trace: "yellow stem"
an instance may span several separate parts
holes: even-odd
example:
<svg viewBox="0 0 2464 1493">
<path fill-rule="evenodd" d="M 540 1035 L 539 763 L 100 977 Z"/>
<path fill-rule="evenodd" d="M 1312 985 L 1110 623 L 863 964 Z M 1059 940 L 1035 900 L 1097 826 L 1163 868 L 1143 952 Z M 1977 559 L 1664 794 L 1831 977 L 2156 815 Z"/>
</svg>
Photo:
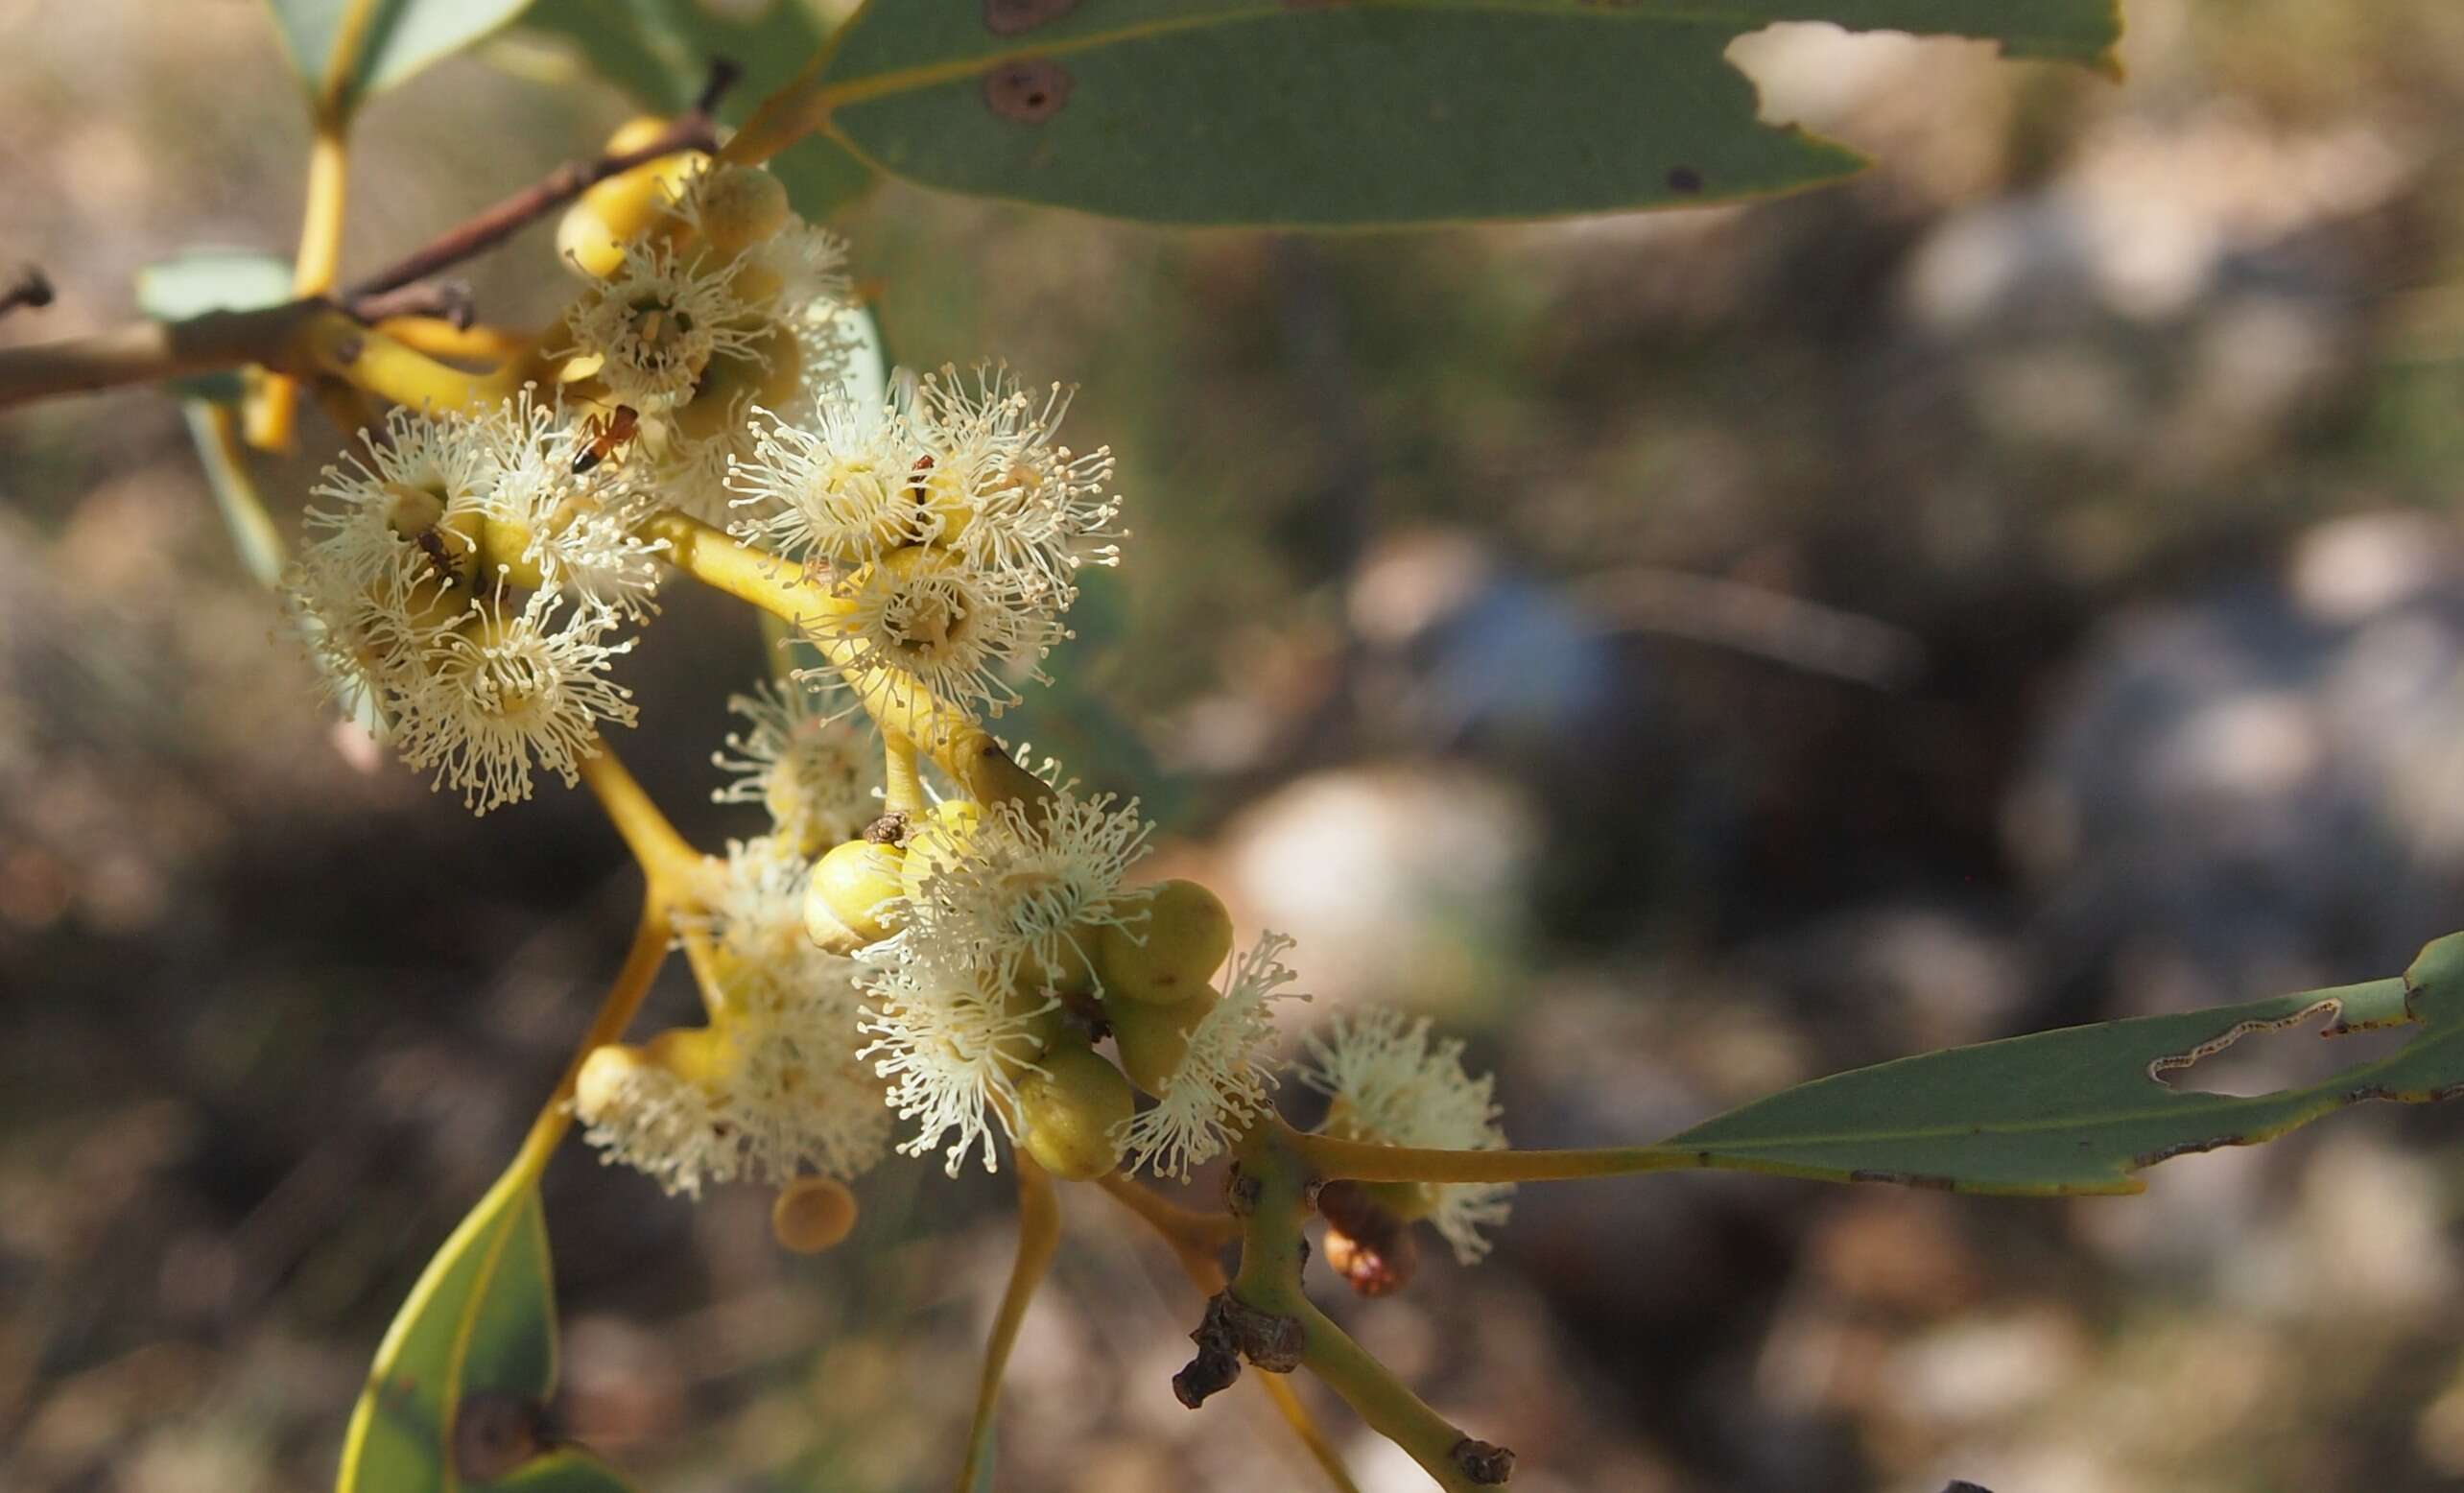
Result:
<svg viewBox="0 0 2464 1493">
<path fill-rule="evenodd" d="M 795 563 L 741 543 L 708 525 L 677 512 L 661 512 L 644 521 L 637 533 L 669 543 L 669 559 L 687 575 L 793 624 L 842 676 L 884 733 L 903 736 L 916 745 L 971 797 L 987 803 L 1014 800 L 1037 803 L 1050 795 L 1050 787 L 1011 762 L 996 741 L 968 716 L 939 700 L 910 676 L 897 671 L 864 667 L 862 644 L 831 628 L 852 609 L 849 603 L 832 595 Z"/>
<path fill-rule="evenodd" d="M 1612 1148 L 1552 1150 L 1450 1150 L 1391 1147 L 1290 1130 L 1288 1142 L 1318 1178 L 1379 1182 L 1469 1183 L 1572 1179 L 1718 1166 L 1719 1161 L 1695 1150 L 1667 1147 Z"/>
<path fill-rule="evenodd" d="M 886 813 L 916 815 L 924 812 L 926 801 L 917 750 L 913 743 L 901 734 L 886 730 L 883 734 L 885 764 L 884 808 Z"/>
<path fill-rule="evenodd" d="M 694 879 L 705 861 L 676 831 L 602 739 L 580 763 L 579 771 L 635 857 L 662 907 L 689 900 Z"/>
<path fill-rule="evenodd" d="M 1051 1177 L 1030 1157 L 1020 1150 L 1012 1154 L 1018 1173 L 1020 1244 L 986 1346 L 964 1463 L 955 1484 L 958 1493 L 968 1493 L 977 1486 L 981 1462 L 986 1450 L 1003 1374 L 1028 1307 L 1055 1252 L 1059 1235 L 1059 1217 Z"/>
<path fill-rule="evenodd" d="M 518 360 L 486 372 L 470 373 L 436 361 L 385 333 L 362 325 L 339 312 L 330 310 L 305 320 L 295 335 L 300 361 L 396 404 L 422 411 L 438 412 L 495 404 L 518 389 L 528 363 Z"/>
<path fill-rule="evenodd" d="M 533 358 L 542 341 L 538 334 L 484 324 L 462 327 L 441 318 L 407 316 L 385 319 L 374 323 L 374 329 L 418 352 L 434 358 L 486 365 L 502 365 Z"/>
<path fill-rule="evenodd" d="M 301 297 L 320 296 L 332 288 L 339 273 L 346 197 L 348 153 L 346 114 L 320 97 L 309 156 L 302 230 L 295 267 L 294 295 Z M 247 436 L 250 444 L 265 450 L 289 450 L 295 438 L 297 384 L 292 377 L 276 373 L 259 386 L 249 406 Z"/>
<path fill-rule="evenodd" d="M 1300 1230 L 1315 1174 L 1298 1143 L 1310 1139 L 1278 1123 L 1258 1127 L 1243 1140 L 1238 1155 L 1244 1180 L 1256 1188 L 1244 1220 L 1240 1270 L 1229 1290 L 1245 1306 L 1296 1321 L 1303 1333 L 1302 1363 L 1328 1385 L 1373 1429 L 1409 1454 L 1447 1493 L 1475 1493 L 1479 1486 L 1457 1454 L 1470 1438 L 1433 1410 L 1308 1300 L 1300 1279 L 1307 1247 Z"/>
<path fill-rule="evenodd" d="M 1241 1235 L 1241 1224 L 1228 1214 L 1197 1212 L 1173 1203 L 1117 1173 L 1100 1179 L 1098 1185 L 1151 1228 L 1175 1256 L 1188 1278 L 1202 1295 L 1211 1297 L 1224 1291 L 1228 1283 L 1217 1252 Z M 1360 1493 L 1339 1454 L 1283 1375 L 1262 1373 L 1251 1376 L 1339 1493 Z"/>
<path fill-rule="evenodd" d="M 1283 1419 L 1338 1493 L 1361 1493 L 1339 1453 L 1297 1395 L 1287 1375 L 1261 1373 L 1249 1377 L 1262 1387 Z"/>
</svg>

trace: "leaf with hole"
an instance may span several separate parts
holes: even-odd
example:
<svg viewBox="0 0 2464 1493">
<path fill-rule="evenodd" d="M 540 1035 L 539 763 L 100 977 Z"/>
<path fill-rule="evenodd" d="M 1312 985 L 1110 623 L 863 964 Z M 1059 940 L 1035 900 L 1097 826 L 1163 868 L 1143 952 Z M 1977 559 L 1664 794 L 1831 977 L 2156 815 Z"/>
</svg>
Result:
<svg viewBox="0 0 2464 1493">
<path fill-rule="evenodd" d="M 536 0 L 523 19 L 527 29 L 560 38 L 574 47 L 592 68 L 646 108 L 666 114 L 689 107 L 703 87 L 713 59 L 726 59 L 744 71 L 718 109 L 722 122 L 738 123 L 824 44 L 830 28 L 807 0 L 774 0 L 767 6 L 717 6 L 691 0 Z M 833 141 L 814 136 L 770 162 L 800 214 L 817 221 L 855 201 L 878 182 L 873 172 Z"/>
<path fill-rule="evenodd" d="M 1700 1165 L 1832 1180 L 1880 1180 L 1970 1192 L 2027 1195 L 2126 1193 L 2144 1189 L 2135 1172 L 2174 1156 L 2268 1140 L 2333 1111 L 2367 1100 L 2424 1102 L 2464 1092 L 2464 933 L 2431 942 L 2403 977 L 2181 1014 L 2146 1017 L 2069 1029 L 1912 1056 L 1799 1085 L 1670 1137 L 1666 1148 L 1693 1152 Z M 2323 1025 L 2328 1035 L 2406 1023 L 2418 1030 L 2400 1050 L 2311 1084 L 2246 1098 L 2186 1090 L 2168 1078 L 2263 1031 Z"/>
<path fill-rule="evenodd" d="M 843 28 L 817 67 L 752 127 L 767 137 L 818 125 L 881 171 L 944 189 L 1164 223 L 1325 226 L 1552 217 L 1791 191 L 1838 178 L 1862 164 L 1851 151 L 1757 120 L 1755 89 L 1723 55 L 1735 37 L 1781 20 L 1807 20 L 1993 39 L 2009 55 L 2109 66 L 2120 25 L 2113 0 L 951 0 L 916 5 L 871 0 Z"/>
<path fill-rule="evenodd" d="M 337 87 L 336 103 L 344 116 L 354 111 L 367 98 L 502 28 L 521 12 L 530 0 L 268 0 L 283 45 L 313 101 L 330 85 Z"/>
<path fill-rule="evenodd" d="M 579 1448 L 554 1444 L 541 1420 L 556 1376 L 555 1323 L 547 1236 L 536 1187 L 508 1176 L 462 1221 L 426 1268 L 382 1342 L 346 1434 L 337 1493 L 445 1493 L 458 1489 L 522 1489 L 529 1493 L 628 1493 L 625 1481 Z"/>
</svg>

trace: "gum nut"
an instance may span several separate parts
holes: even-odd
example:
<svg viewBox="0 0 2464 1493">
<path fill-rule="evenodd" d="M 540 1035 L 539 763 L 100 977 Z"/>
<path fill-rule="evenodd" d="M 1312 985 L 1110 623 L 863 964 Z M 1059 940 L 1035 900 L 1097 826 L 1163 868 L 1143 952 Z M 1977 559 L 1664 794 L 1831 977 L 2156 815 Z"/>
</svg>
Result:
<svg viewBox="0 0 2464 1493">
<path fill-rule="evenodd" d="M 1016 1085 L 1022 1147 L 1052 1173 L 1069 1180 L 1091 1180 L 1107 1174 L 1117 1168 L 1121 1154 L 1111 1132 L 1130 1119 L 1135 1103 L 1128 1082 L 1113 1064 L 1082 1044 L 1052 1051 L 1039 1059 L 1041 1071 L 1027 1073 Z"/>
<path fill-rule="evenodd" d="M 596 1048 L 586 1058 L 577 1078 L 574 1098 L 576 1114 L 586 1124 L 595 1124 L 607 1115 L 628 1078 L 643 1066 L 640 1053 L 618 1043 Z"/>
<path fill-rule="evenodd" d="M 1178 879 L 1165 882 L 1155 889 L 1144 919 L 1132 915 L 1126 926 L 1106 925 L 1099 931 L 1095 952 L 1105 991 L 1154 1004 L 1177 1004 L 1206 986 L 1230 954 L 1234 933 L 1231 919 L 1220 899 L 1201 884 Z"/>
</svg>

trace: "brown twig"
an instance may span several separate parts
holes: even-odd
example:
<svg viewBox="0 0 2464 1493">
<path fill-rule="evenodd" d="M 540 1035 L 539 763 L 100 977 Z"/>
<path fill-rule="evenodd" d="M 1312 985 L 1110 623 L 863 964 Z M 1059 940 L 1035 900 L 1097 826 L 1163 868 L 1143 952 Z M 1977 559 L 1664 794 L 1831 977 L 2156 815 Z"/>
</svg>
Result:
<svg viewBox="0 0 2464 1493">
<path fill-rule="evenodd" d="M 36 265 L 29 263 L 21 267 L 15 278 L 4 289 L 0 289 L 0 316 L 20 307 L 37 309 L 50 305 L 55 298 L 55 290 L 44 272 Z"/>
<path fill-rule="evenodd" d="M 420 280 L 407 285 L 356 297 L 341 308 L 356 320 L 368 324 L 402 317 L 433 318 L 449 323 L 458 330 L 467 330 L 475 321 L 475 303 L 470 285 L 462 279 Z"/>
<path fill-rule="evenodd" d="M 479 212 L 393 265 L 350 286 L 339 299 L 354 308 L 367 299 L 424 280 L 500 243 L 534 220 L 565 204 L 598 182 L 666 155 L 688 150 L 716 151 L 718 142 L 711 110 L 739 75 L 739 68 L 724 59 L 715 59 L 704 86 L 690 109 L 673 122 L 653 140 L 636 150 L 561 165 L 536 183 Z"/>
</svg>

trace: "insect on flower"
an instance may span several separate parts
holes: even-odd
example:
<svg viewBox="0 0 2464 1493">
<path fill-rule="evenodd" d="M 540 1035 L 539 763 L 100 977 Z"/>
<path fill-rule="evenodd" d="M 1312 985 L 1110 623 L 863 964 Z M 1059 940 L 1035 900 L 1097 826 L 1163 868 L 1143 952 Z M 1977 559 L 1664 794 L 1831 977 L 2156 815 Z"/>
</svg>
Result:
<svg viewBox="0 0 2464 1493">
<path fill-rule="evenodd" d="M 574 475 L 585 474 L 596 468 L 621 446 L 629 442 L 638 431 L 638 412 L 629 405 L 618 405 L 605 416 L 591 416 L 586 425 L 588 438 L 575 457 L 571 469 Z"/>
</svg>

